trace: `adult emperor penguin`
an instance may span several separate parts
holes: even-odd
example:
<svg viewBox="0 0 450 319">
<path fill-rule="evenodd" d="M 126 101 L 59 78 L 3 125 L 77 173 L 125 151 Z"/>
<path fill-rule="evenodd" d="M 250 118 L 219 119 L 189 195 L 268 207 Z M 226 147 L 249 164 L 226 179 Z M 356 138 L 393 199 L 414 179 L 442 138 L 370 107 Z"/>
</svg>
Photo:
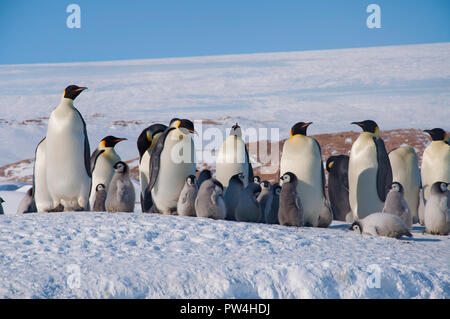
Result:
<svg viewBox="0 0 450 319">
<path fill-rule="evenodd" d="M 420 176 L 420 172 L 418 164 L 418 158 L 414 149 L 409 146 L 401 146 L 389 152 L 389 158 L 392 169 L 393 181 L 399 183 L 403 186 L 405 199 L 411 212 L 413 224 L 419 222 L 419 216 L 418 212 L 419 208 L 419 196 L 421 179 Z"/>
<path fill-rule="evenodd" d="M 321 149 L 319 143 L 313 138 L 307 136 L 307 129 L 312 123 L 297 122 L 291 129 L 290 138 L 285 141 L 280 164 L 280 175 L 282 176 L 288 172 L 294 173 L 298 180 L 297 188 L 297 192 L 302 201 L 304 216 L 303 222 L 305 226 L 319 227 L 319 219 L 322 214 L 327 215 L 331 215 L 329 204 L 325 192 L 325 177 L 321 154 Z M 329 213 L 324 214 L 325 210 Z"/>
<path fill-rule="evenodd" d="M 426 204 L 425 210 L 424 223 L 426 228 L 426 232 L 431 234 L 442 235 L 447 235 L 450 231 L 450 192 L 448 189 L 448 183 L 444 182 L 436 182 L 431 186 L 429 198 Z"/>
<path fill-rule="evenodd" d="M 138 138 L 137 142 L 137 146 L 139 153 L 139 168 L 140 194 L 140 198 L 141 208 L 142 212 L 148 212 L 152 206 L 152 202 L 151 197 L 144 197 L 145 191 L 148 185 L 150 178 L 150 155 L 152 150 L 156 144 L 158 139 L 167 128 L 164 124 L 157 123 L 149 126 L 142 131 Z"/>
<path fill-rule="evenodd" d="M 114 147 L 116 144 L 122 141 L 127 140 L 126 138 L 119 138 L 112 136 L 107 136 L 101 140 L 97 148 L 93 153 L 90 160 L 91 165 L 91 169 L 92 179 L 91 186 L 89 203 L 91 208 L 93 207 L 96 193 L 96 188 L 98 184 L 103 184 L 107 193 L 109 188 L 109 184 L 114 174 L 114 170 L 113 166 L 118 162 L 122 160 L 115 150 Z"/>
<path fill-rule="evenodd" d="M 228 183 L 231 177 L 236 174 L 241 173 L 244 175 L 244 186 L 246 187 L 249 183 L 253 181 L 253 171 L 246 145 L 242 138 L 242 132 L 240 126 L 236 123 L 231 129 L 229 136 L 226 139 L 219 150 L 216 162 L 216 178 L 223 184 L 224 188 L 228 187 Z"/>
<path fill-rule="evenodd" d="M 352 123 L 361 127 L 363 131 L 352 145 L 350 156 L 348 172 L 349 186 L 349 200 L 353 215 L 354 220 L 358 220 L 376 212 L 381 212 L 384 206 L 384 202 L 392 181 L 392 171 L 388 155 L 383 141 L 379 134 L 379 127 L 373 120 L 366 120 L 365 121 Z"/>
<path fill-rule="evenodd" d="M 384 207 L 382 211 L 384 213 L 389 213 L 398 216 L 405 224 L 408 228 L 410 230 L 412 226 L 412 217 L 411 212 L 406 201 L 404 197 L 405 192 L 403 186 L 397 182 L 392 182 L 391 189 L 387 195 Z"/>
<path fill-rule="evenodd" d="M 244 188 L 244 181 L 245 177 L 242 173 L 238 173 L 231 177 L 224 195 L 224 198 L 227 212 L 226 217 L 227 220 L 236 220 L 235 215 L 236 206 L 237 206 L 240 194 L 241 194 Z"/>
<path fill-rule="evenodd" d="M 281 187 L 282 185 L 279 202 L 278 218 L 280 225 L 289 226 L 295 226 L 299 227 L 303 226 L 304 222 L 303 218 L 304 214 L 301 201 L 299 196 L 297 192 L 297 186 L 298 180 L 295 174 L 291 172 L 285 172 L 281 178 Z"/>
<path fill-rule="evenodd" d="M 422 184 L 424 194 L 425 206 L 430 195 L 430 189 L 433 184 L 438 181 L 443 182 L 450 183 L 450 146 L 447 140 L 447 134 L 442 128 L 435 128 L 431 130 L 424 130 L 432 137 L 432 142 L 426 148 L 423 153 L 421 170 Z"/>
<path fill-rule="evenodd" d="M 105 207 L 108 212 L 133 212 L 135 204 L 135 192 L 134 187 L 131 181 L 129 173 L 129 168 L 127 164 L 121 161 L 120 161 L 114 165 L 115 171 L 108 190 L 105 203 Z"/>
<path fill-rule="evenodd" d="M 33 195 L 37 211 L 38 212 L 45 212 L 54 211 L 53 203 L 52 199 L 48 190 L 47 182 L 46 163 L 46 138 L 40 141 L 40 142 L 36 148 L 35 155 L 35 159 L 33 171 Z M 60 204 L 61 210 L 63 208 Z"/>
<path fill-rule="evenodd" d="M 226 209 L 225 202 L 223 196 L 223 187 L 221 183 L 217 180 L 214 177 L 203 182 L 198 192 L 197 197 L 195 201 L 195 209 L 197 217 L 211 218 L 216 219 L 224 219 L 226 215 Z"/>
<path fill-rule="evenodd" d="M 197 196 L 198 190 L 196 179 L 195 175 L 191 175 L 186 178 L 185 184 L 181 192 L 177 205 L 177 214 L 181 216 L 196 216 L 195 207 L 195 201 Z"/>
<path fill-rule="evenodd" d="M 33 196 L 33 187 L 31 187 L 26 193 L 24 197 L 19 204 L 17 211 L 17 214 L 21 214 L 32 213 L 37 212 L 35 202 Z"/>
<path fill-rule="evenodd" d="M 65 89 L 60 103 L 51 113 L 48 123 L 45 152 L 46 152 L 46 173 L 48 190 L 53 203 L 53 208 L 62 205 L 65 211 L 72 210 L 88 210 L 89 202 L 89 195 L 91 180 L 90 157 L 90 150 L 85 121 L 79 111 L 74 107 L 73 103 L 76 98 L 87 87 L 79 87 L 75 85 L 70 85 Z"/>
<path fill-rule="evenodd" d="M 345 155 L 339 155 L 335 156 L 330 156 L 326 163 L 326 168 L 328 172 L 328 193 L 332 210 L 334 220 L 347 221 L 349 217 L 353 218 L 352 215 L 349 200 L 348 170 L 349 156 Z"/>
<path fill-rule="evenodd" d="M 151 196 L 153 203 L 151 210 L 152 213 L 176 214 L 176 210 L 178 199 L 187 177 L 195 174 L 196 168 L 194 142 L 191 134 L 195 134 L 194 125 L 190 120 L 182 119 L 174 122 L 164 131 L 158 139 L 151 153 L 150 164 L 150 180 L 145 192 L 145 196 Z"/>
<path fill-rule="evenodd" d="M 396 238 L 398 239 L 404 236 L 412 237 L 412 235 L 407 227 L 404 223 L 398 216 L 390 214 L 376 212 L 378 213 L 373 213 L 360 220 L 356 221 L 351 225 L 350 230 L 355 231 L 360 234 L 365 234 L 375 236 L 379 236 Z"/>
</svg>

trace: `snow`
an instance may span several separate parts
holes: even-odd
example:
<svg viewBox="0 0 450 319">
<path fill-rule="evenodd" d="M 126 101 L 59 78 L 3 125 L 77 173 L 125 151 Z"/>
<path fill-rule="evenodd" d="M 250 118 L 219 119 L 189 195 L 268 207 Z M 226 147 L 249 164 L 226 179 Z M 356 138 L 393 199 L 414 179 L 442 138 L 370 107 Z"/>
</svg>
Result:
<svg viewBox="0 0 450 319">
<path fill-rule="evenodd" d="M 86 120 L 91 146 L 95 148 L 100 139 L 109 134 L 129 138 L 128 142 L 117 144 L 118 152 L 125 154 L 125 160 L 138 157 L 135 141 L 142 129 L 152 123 L 159 121 L 166 123 L 175 116 L 210 122 L 205 127 L 219 127 L 223 133 L 237 121 L 244 129 L 251 128 L 280 128 L 280 138 L 288 136 L 290 127 L 297 121 L 314 121 L 309 130 L 311 134 L 356 130 L 349 122 L 374 118 L 382 129 L 442 127 L 449 130 L 448 118 L 450 114 L 450 43 L 433 44 L 334 50 L 181 58 L 104 62 L 18 65 L 0 65 L 0 128 L 4 137 L 0 140 L 0 165 L 34 157 L 35 146 L 44 137 L 48 115 L 58 103 L 63 90 L 69 83 L 90 87 L 78 97 L 75 104 Z M 29 122 L 40 119 L 40 123 Z"/>
</svg>

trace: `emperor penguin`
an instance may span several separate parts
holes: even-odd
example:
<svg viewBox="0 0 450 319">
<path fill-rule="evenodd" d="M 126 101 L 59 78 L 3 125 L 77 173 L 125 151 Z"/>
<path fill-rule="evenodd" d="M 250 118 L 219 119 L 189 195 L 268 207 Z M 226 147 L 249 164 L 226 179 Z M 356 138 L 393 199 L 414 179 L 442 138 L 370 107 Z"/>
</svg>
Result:
<svg viewBox="0 0 450 319">
<path fill-rule="evenodd" d="M 54 211 L 57 207 L 53 207 L 53 203 L 52 199 L 48 190 L 47 182 L 46 163 L 46 137 L 40 141 L 40 142 L 36 148 L 35 154 L 35 158 L 33 170 L 33 196 L 36 206 L 37 212 L 47 212 Z M 57 205 L 62 208 L 60 209 L 64 208 L 60 205 Z"/>
<path fill-rule="evenodd" d="M 46 175 L 48 190 L 53 203 L 53 208 L 62 205 L 65 211 L 72 210 L 89 210 L 89 194 L 91 181 L 90 154 L 89 142 L 84 119 L 78 110 L 74 107 L 73 102 L 80 93 L 87 88 L 74 85 L 70 85 L 65 89 L 60 103 L 52 112 L 49 118 L 46 139 Z"/>
<path fill-rule="evenodd" d="M 195 202 L 198 192 L 198 188 L 196 178 L 194 175 L 189 175 L 186 179 L 185 184 L 180 194 L 179 199 L 177 203 L 177 214 L 181 216 L 196 216 L 195 207 Z"/>
<path fill-rule="evenodd" d="M 114 166 L 115 171 L 108 190 L 105 203 L 106 210 L 109 212 L 133 212 L 135 204 L 135 192 L 134 187 L 131 181 L 129 173 L 129 168 L 127 164 L 119 160 Z"/>
<path fill-rule="evenodd" d="M 114 170 L 113 166 L 118 162 L 122 160 L 117 153 L 114 148 L 116 144 L 122 141 L 127 140 L 126 138 L 118 138 L 114 136 L 107 136 L 101 140 L 97 148 L 93 153 L 90 160 L 91 166 L 92 182 L 91 180 L 90 200 L 89 198 L 90 207 L 93 207 L 96 194 L 96 188 L 98 184 L 103 184 L 107 193 L 109 186 L 109 184 L 114 174 Z"/>
<path fill-rule="evenodd" d="M 261 189 L 261 191 L 257 198 L 258 203 L 259 202 L 261 210 L 261 218 L 260 222 L 265 224 L 266 220 L 266 215 L 269 215 L 270 211 L 271 211 L 273 198 L 273 194 L 270 183 L 269 182 L 265 180 L 260 183 Z"/>
<path fill-rule="evenodd" d="M 232 176 L 229 181 L 227 189 L 225 190 L 224 199 L 225 201 L 227 214 L 225 219 L 230 220 L 236 220 L 235 215 L 236 206 L 237 206 L 240 194 L 241 194 L 244 188 L 244 183 L 245 177 L 241 172 Z"/>
<path fill-rule="evenodd" d="M 375 236 L 379 236 L 395 238 L 399 239 L 403 236 L 413 237 L 412 235 L 407 227 L 401 219 L 397 216 L 392 214 L 382 213 L 377 212 L 369 215 L 364 218 L 354 222 L 349 229 L 361 234 L 365 234 Z"/>
<path fill-rule="evenodd" d="M 229 136 L 226 139 L 219 150 L 216 162 L 216 177 L 223 185 L 225 189 L 228 187 L 228 183 L 231 177 L 236 174 L 241 173 L 244 175 L 244 186 L 246 187 L 249 183 L 253 181 L 253 171 L 246 145 L 242 138 L 242 131 L 240 126 L 236 123 L 231 129 Z"/>
<path fill-rule="evenodd" d="M 198 182 L 198 187 L 200 187 L 203 182 L 208 179 L 212 178 L 212 173 L 210 170 L 206 169 L 205 169 L 200 172 L 197 182 Z"/>
<path fill-rule="evenodd" d="M 95 212 L 105 212 L 106 210 L 105 203 L 107 194 L 106 192 L 106 188 L 104 184 L 98 184 L 95 189 L 94 200 L 92 207 L 91 205 L 91 210 Z"/>
<path fill-rule="evenodd" d="M 152 202 L 151 197 L 144 197 L 145 191 L 148 185 L 150 178 L 150 155 L 152 150 L 155 146 L 158 139 L 167 128 L 164 124 L 157 123 L 149 126 L 142 131 L 138 138 L 137 142 L 137 146 L 139 153 L 139 170 L 140 194 L 140 200 L 141 208 L 142 212 L 148 212 L 152 206 Z"/>
<path fill-rule="evenodd" d="M 184 186 L 186 178 L 190 175 L 195 175 L 196 167 L 194 141 L 190 134 L 196 134 L 193 122 L 185 118 L 174 122 L 164 131 L 158 139 L 155 146 L 152 150 L 150 156 L 150 180 L 145 192 L 144 196 L 151 196 L 153 203 L 151 210 L 152 213 L 176 214 L 177 204 L 181 191 Z"/>
<path fill-rule="evenodd" d="M 405 199 L 411 212 L 413 225 L 419 221 L 419 216 L 418 212 L 419 208 L 419 193 L 421 180 L 417 154 L 412 146 L 401 146 L 389 152 L 389 158 L 392 169 L 393 178 L 393 182 L 398 182 L 403 186 Z"/>
<path fill-rule="evenodd" d="M 297 122 L 291 129 L 290 138 L 285 141 L 281 158 L 280 167 L 280 175 L 282 176 L 288 172 L 294 173 L 298 180 L 297 187 L 297 192 L 302 201 L 304 215 L 303 220 L 305 226 L 309 226 L 318 227 L 320 216 L 331 215 L 330 206 L 325 193 L 325 177 L 321 154 L 321 149 L 319 143 L 313 138 L 307 136 L 307 128 L 313 123 Z"/>
<path fill-rule="evenodd" d="M 397 182 L 392 182 L 391 189 L 387 195 L 385 202 L 384 207 L 382 211 L 384 213 L 389 213 L 398 216 L 405 224 L 411 231 L 412 223 L 412 217 L 411 212 L 407 203 L 404 197 L 405 191 L 402 185 Z"/>
<path fill-rule="evenodd" d="M 292 226 L 301 227 L 304 223 L 303 219 L 304 217 L 304 213 L 301 200 L 297 192 L 297 188 L 298 180 L 295 174 L 291 172 L 285 172 L 281 178 L 281 191 L 279 201 L 279 205 L 278 216 L 279 224 L 285 226 Z"/>
<path fill-rule="evenodd" d="M 195 201 L 195 209 L 197 217 L 200 217 L 216 219 L 224 219 L 226 215 L 226 209 L 225 202 L 223 196 L 223 187 L 221 183 L 217 180 L 214 177 L 203 182 L 198 192 L 197 197 Z"/>
<path fill-rule="evenodd" d="M 369 120 L 351 123 L 361 127 L 363 131 L 352 145 L 350 155 L 348 172 L 349 186 L 349 200 L 355 222 L 356 221 L 376 212 L 381 212 L 384 206 L 384 202 L 392 181 L 392 171 L 388 155 L 383 141 L 379 134 L 379 128 L 376 122 Z"/>
<path fill-rule="evenodd" d="M 440 181 L 441 182 L 450 183 L 450 147 L 449 142 L 447 139 L 447 134 L 442 128 L 435 128 L 431 130 L 424 130 L 431 136 L 432 142 L 426 148 L 423 153 L 421 170 L 422 184 L 424 192 L 424 201 L 426 206 L 428 198 L 429 200 L 431 186 L 436 182 Z"/>
<path fill-rule="evenodd" d="M 439 235 L 445 235 L 449 234 L 450 230 L 450 192 L 448 188 L 449 183 L 443 182 L 435 182 L 431 187 L 429 196 L 428 200 L 426 204 L 425 211 L 424 222 L 427 233 Z"/>
<path fill-rule="evenodd" d="M 261 222 L 261 217 L 262 213 L 260 203 L 256 200 L 261 191 L 261 185 L 254 183 L 249 183 L 244 189 L 239 196 L 238 203 L 236 207 L 235 213 L 235 217 L 237 221 L 246 222 L 252 222 L 256 223 Z"/>
<path fill-rule="evenodd" d="M 253 181 L 255 183 L 260 184 L 261 182 L 261 180 L 260 176 L 254 176 Z"/>
<path fill-rule="evenodd" d="M 4 199 L 0 197 L 0 215 L 4 214 L 4 210 L 2 204 L 2 203 L 6 201 L 2 200 Z"/>
<path fill-rule="evenodd" d="M 17 211 L 17 214 L 22 214 L 38 212 L 37 211 L 35 203 L 33 196 L 33 187 L 31 187 L 26 193 L 24 197 L 19 204 Z"/>
<path fill-rule="evenodd" d="M 279 205 L 279 201 L 281 190 L 281 186 L 277 183 L 275 183 L 271 185 L 270 190 L 272 194 L 272 201 L 271 206 L 269 211 L 265 210 L 265 223 L 270 224 L 279 224 L 278 215 Z"/>
<path fill-rule="evenodd" d="M 326 163 L 326 168 L 328 172 L 328 193 L 334 220 L 347 221 L 348 215 L 352 216 L 349 200 L 348 168 L 349 162 L 349 156 L 345 155 L 339 155 L 335 156 L 330 156 Z"/>
</svg>

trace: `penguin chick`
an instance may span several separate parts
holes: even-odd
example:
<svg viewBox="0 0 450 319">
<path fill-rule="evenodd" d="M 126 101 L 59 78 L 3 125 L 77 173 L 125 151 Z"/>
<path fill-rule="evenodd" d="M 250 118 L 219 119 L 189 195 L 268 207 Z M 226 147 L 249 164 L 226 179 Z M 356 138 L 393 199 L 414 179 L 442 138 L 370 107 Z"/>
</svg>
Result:
<svg viewBox="0 0 450 319">
<path fill-rule="evenodd" d="M 198 192 L 198 188 L 196 178 L 194 175 L 189 175 L 186 179 L 185 184 L 180 194 L 179 199 L 177 203 L 177 214 L 181 216 L 196 216 L 195 209 L 195 201 Z"/>
<path fill-rule="evenodd" d="M 127 164 L 121 161 L 120 161 L 114 165 L 115 172 L 110 184 L 107 194 L 105 205 L 107 212 L 133 212 L 135 204 L 135 192 L 134 187 L 131 181 L 129 173 L 129 168 Z"/>
<path fill-rule="evenodd" d="M 20 203 L 18 207 L 17 213 L 19 214 L 32 213 L 37 212 L 37 211 L 35 203 L 33 196 L 33 187 L 31 187 L 26 193 L 24 197 Z"/>
<path fill-rule="evenodd" d="M 435 182 L 431 187 L 430 191 L 430 195 L 425 207 L 425 211 L 424 222 L 426 228 L 426 232 L 431 234 L 442 235 L 447 235 L 450 231 L 450 192 L 448 189 L 448 183 L 442 182 Z"/>
<path fill-rule="evenodd" d="M 255 183 L 260 184 L 261 182 L 261 178 L 258 176 L 254 176 L 253 181 Z"/>
<path fill-rule="evenodd" d="M 410 230 L 412 226 L 412 217 L 411 212 L 405 199 L 404 198 L 404 188 L 399 182 L 395 182 L 391 184 L 391 188 L 387 196 L 382 213 L 389 213 L 398 216 L 405 224 L 408 228 Z"/>
<path fill-rule="evenodd" d="M 201 186 L 198 191 L 197 197 L 195 201 L 195 209 L 197 217 L 200 217 L 216 219 L 224 219 L 226 215 L 226 209 L 225 202 L 223 196 L 223 185 L 219 181 L 214 178 L 210 178 L 203 182 Z"/>
<path fill-rule="evenodd" d="M 251 183 L 240 193 L 239 197 L 235 212 L 235 216 L 237 221 L 248 222 L 260 222 L 262 213 L 260 205 L 257 199 L 258 196 L 261 191 L 261 186 L 255 183 Z"/>
<path fill-rule="evenodd" d="M 105 204 L 107 194 L 106 191 L 105 185 L 100 183 L 96 186 L 92 211 L 98 212 L 102 212 L 106 211 Z"/>
<path fill-rule="evenodd" d="M 0 197 L 0 215 L 3 214 L 4 214 L 4 210 L 2 204 L 2 203 L 6 201 L 2 200 L 4 199 Z"/>
<path fill-rule="evenodd" d="M 296 175 L 290 172 L 286 172 L 281 178 L 281 182 L 282 186 L 279 200 L 279 204 L 278 217 L 280 225 L 289 226 L 295 226 L 299 227 L 303 226 L 303 208 L 297 190 L 298 179 L 297 179 Z"/>
<path fill-rule="evenodd" d="M 201 171 L 198 177 L 197 183 L 198 185 L 199 188 L 203 182 L 208 179 L 212 178 L 212 174 L 210 170 L 206 169 L 205 169 Z"/>
<path fill-rule="evenodd" d="M 265 212 L 265 223 L 270 224 L 279 224 L 278 218 L 279 202 L 280 195 L 281 191 L 281 188 L 278 183 L 276 183 L 272 185 L 271 184 L 270 191 L 272 194 L 272 201 L 271 206 L 269 212 L 266 208 Z"/>
<path fill-rule="evenodd" d="M 257 198 L 258 203 L 259 202 L 261 209 L 261 218 L 260 222 L 265 224 L 265 216 L 269 214 L 271 209 L 273 198 L 273 194 L 270 187 L 271 187 L 270 183 L 267 181 L 263 181 L 260 183 L 261 189 L 261 191 Z"/>
<path fill-rule="evenodd" d="M 349 200 L 348 166 L 349 164 L 349 156 L 345 155 L 339 155 L 335 156 L 330 156 L 326 163 L 326 169 L 328 172 L 328 193 L 334 219 L 341 221 L 345 221 L 348 214 L 351 210 Z"/>
<path fill-rule="evenodd" d="M 242 192 L 244 188 L 244 174 L 239 173 L 232 176 L 229 181 L 228 186 L 225 192 L 224 197 L 227 212 L 226 217 L 227 220 L 236 220 L 235 215 L 235 211 L 239 200 L 239 196 Z"/>
<path fill-rule="evenodd" d="M 379 236 L 396 238 L 398 239 L 404 236 L 412 237 L 412 235 L 403 221 L 397 216 L 392 214 L 382 213 L 372 213 L 366 217 L 355 222 L 351 225 L 350 230 L 353 230 L 361 234 L 365 234 L 375 236 Z"/>
</svg>

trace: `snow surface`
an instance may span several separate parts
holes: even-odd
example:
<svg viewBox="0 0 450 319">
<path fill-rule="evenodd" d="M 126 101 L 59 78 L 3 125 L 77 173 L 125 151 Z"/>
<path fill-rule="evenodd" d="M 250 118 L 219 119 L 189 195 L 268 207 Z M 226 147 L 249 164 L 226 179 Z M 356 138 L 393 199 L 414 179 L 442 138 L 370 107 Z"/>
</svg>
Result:
<svg viewBox="0 0 450 319">
<path fill-rule="evenodd" d="M 414 226 L 413 237 L 400 240 L 360 235 L 348 230 L 349 224 L 334 221 L 329 229 L 286 227 L 275 225 L 222 221 L 201 218 L 135 213 L 102 213 L 84 212 L 48 213 L 17 215 L 13 214 L 27 187 L 14 190 L 14 185 L 2 184 L 0 189 L 11 189 L 0 194 L 9 203 L 11 212 L 0 216 L 0 298 L 260 298 L 450 298 L 450 237 L 424 235 L 422 226 Z M 73 285 L 73 267 L 79 270 L 79 285 Z M 379 269 L 379 289 L 371 280 L 376 273 L 373 269 Z"/>
<path fill-rule="evenodd" d="M 128 142 L 119 143 L 116 148 L 125 160 L 138 157 L 135 141 L 143 128 L 154 122 L 167 122 L 174 117 L 216 121 L 225 135 L 225 128 L 239 122 L 243 128 L 280 128 L 281 137 L 288 136 L 290 127 L 298 121 L 314 121 L 309 130 L 310 134 L 356 130 L 349 122 L 371 118 L 376 120 L 382 129 L 442 127 L 449 130 L 450 102 L 450 43 L 281 53 L 103 62 L 15 65 L 0 65 L 0 127 L 2 134 L 0 141 L 0 166 L 34 156 L 35 145 L 45 136 L 47 116 L 58 104 L 64 88 L 71 83 L 86 86 L 90 89 L 79 96 L 75 104 L 85 118 L 92 149 L 96 147 L 100 139 L 109 134 L 129 138 Z M 125 121 L 123 126 L 114 121 Z M 37 124 L 29 121 L 42 120 Z"/>
</svg>

